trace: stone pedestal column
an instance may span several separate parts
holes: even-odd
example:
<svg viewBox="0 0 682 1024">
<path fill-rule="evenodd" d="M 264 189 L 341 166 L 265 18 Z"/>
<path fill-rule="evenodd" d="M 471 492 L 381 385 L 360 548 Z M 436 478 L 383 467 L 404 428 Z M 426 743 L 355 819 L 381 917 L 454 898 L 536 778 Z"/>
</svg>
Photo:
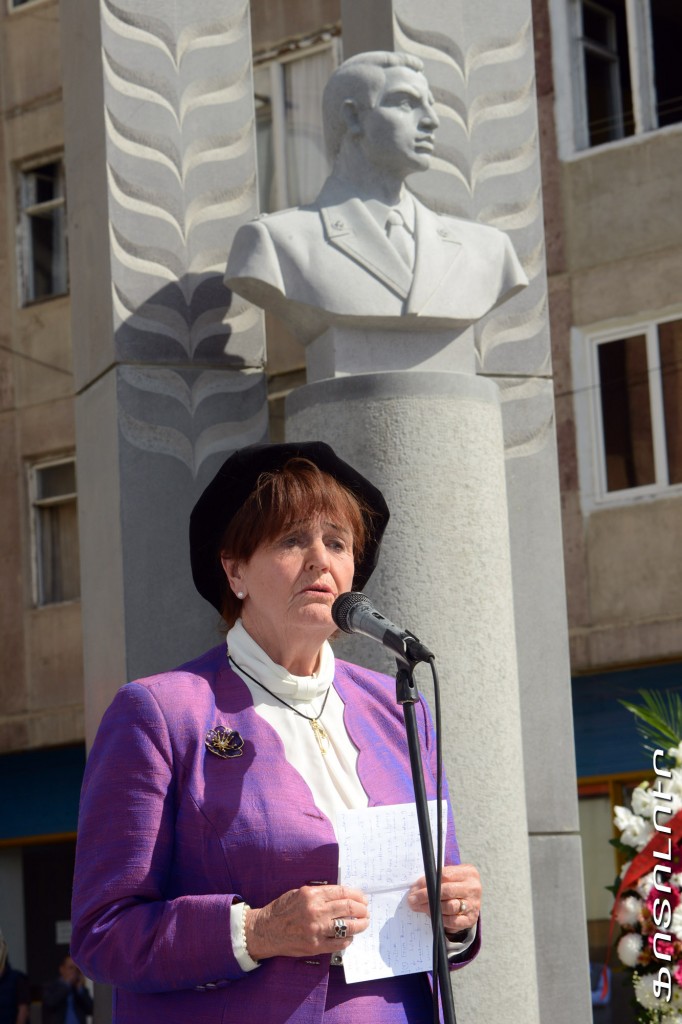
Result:
<svg viewBox="0 0 682 1024">
<path fill-rule="evenodd" d="M 89 742 L 116 688 L 130 678 L 172 667 L 219 640 L 219 633 L 190 579 L 187 533 L 189 513 L 195 499 L 230 449 L 263 439 L 268 431 L 261 314 L 238 300 L 232 306 L 222 280 L 227 252 L 238 225 L 256 214 L 255 143 L 249 10 L 243 0 L 161 0 L 141 5 L 133 0 L 69 0 L 61 9 L 74 363 L 76 381 L 77 443 L 87 735 Z"/>
<path fill-rule="evenodd" d="M 355 375 L 311 383 L 291 395 L 287 404 L 287 433 L 293 438 L 322 438 L 382 489 L 392 513 L 379 564 L 367 591 L 383 614 L 414 631 L 436 653 L 444 708 L 443 744 L 463 859 L 476 863 L 485 881 L 483 950 L 477 963 L 453 978 L 459 1024 L 488 1020 L 501 1024 L 538 1022 L 532 906 L 506 495 L 502 424 L 497 386 L 484 378 L 452 372 L 433 373 L 421 371 Z M 339 654 L 394 674 L 395 662 L 377 645 L 360 638 L 340 644 Z M 430 674 L 424 666 L 416 676 L 423 693 L 430 695 Z"/>
</svg>

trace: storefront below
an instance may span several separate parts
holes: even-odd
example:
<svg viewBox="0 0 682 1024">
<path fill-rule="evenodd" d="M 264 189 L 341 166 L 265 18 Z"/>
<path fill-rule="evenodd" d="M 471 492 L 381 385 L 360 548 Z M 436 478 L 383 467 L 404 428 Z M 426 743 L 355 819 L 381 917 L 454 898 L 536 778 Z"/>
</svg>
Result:
<svg viewBox="0 0 682 1024">
<path fill-rule="evenodd" d="M 40 1001 L 43 986 L 56 978 L 59 965 L 69 948 L 71 928 L 70 909 L 79 797 L 85 763 L 85 749 L 83 744 L 65 747 L 24 752 L 0 756 L 0 927 L 7 941 L 12 965 L 28 974 L 33 1002 Z"/>
</svg>

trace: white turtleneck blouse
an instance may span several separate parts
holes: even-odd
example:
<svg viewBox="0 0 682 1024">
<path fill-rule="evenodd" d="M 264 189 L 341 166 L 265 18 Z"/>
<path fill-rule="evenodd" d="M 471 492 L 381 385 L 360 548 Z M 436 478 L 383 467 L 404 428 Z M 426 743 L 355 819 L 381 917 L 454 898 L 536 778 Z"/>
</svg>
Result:
<svg viewBox="0 0 682 1024">
<path fill-rule="evenodd" d="M 335 828 L 337 812 L 342 809 L 368 807 L 368 798 L 357 774 L 358 751 L 348 735 L 343 720 L 344 704 L 333 686 L 335 659 L 330 644 L 326 641 L 321 649 L 318 669 L 313 675 L 304 677 L 292 675 L 283 666 L 276 664 L 250 636 L 239 619 L 227 634 L 227 647 L 231 666 L 248 688 L 256 711 L 280 735 L 288 761 L 306 781 L 316 806 L 325 813 Z M 260 965 L 248 955 L 245 942 L 244 921 L 247 905 L 242 903 L 231 907 L 231 935 L 235 955 L 242 969 L 248 971 Z M 450 955 L 463 952 L 473 941 L 477 930 L 473 927 L 464 942 L 447 943 Z M 320 741 L 309 720 L 318 717 L 327 739 Z M 324 742 L 325 754 L 321 751 L 320 742 Z"/>
</svg>

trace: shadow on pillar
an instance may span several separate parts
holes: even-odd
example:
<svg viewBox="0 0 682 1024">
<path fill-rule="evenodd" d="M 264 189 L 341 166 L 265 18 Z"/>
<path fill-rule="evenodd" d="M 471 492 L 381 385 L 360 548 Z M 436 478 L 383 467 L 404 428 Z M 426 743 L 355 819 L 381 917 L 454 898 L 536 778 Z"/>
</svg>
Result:
<svg viewBox="0 0 682 1024">
<path fill-rule="evenodd" d="M 211 365 L 221 369 L 242 369 L 262 366 L 264 358 L 262 313 L 226 288 L 219 273 L 207 274 L 186 274 L 143 299 L 138 300 L 125 294 L 113 280 L 113 299 L 119 323 L 115 330 L 115 358 L 118 363 L 184 364 Z"/>
</svg>

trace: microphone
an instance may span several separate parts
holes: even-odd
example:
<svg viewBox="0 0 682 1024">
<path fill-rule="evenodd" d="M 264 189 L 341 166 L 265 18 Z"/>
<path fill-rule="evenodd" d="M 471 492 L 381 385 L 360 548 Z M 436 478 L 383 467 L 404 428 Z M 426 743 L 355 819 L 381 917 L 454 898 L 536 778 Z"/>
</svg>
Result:
<svg viewBox="0 0 682 1024">
<path fill-rule="evenodd" d="M 343 631 L 352 634 L 358 633 L 375 640 L 390 650 L 398 657 L 409 664 L 429 660 L 435 656 L 424 646 L 413 633 L 402 630 L 378 612 L 367 597 L 363 594 L 355 592 L 348 592 L 337 597 L 332 606 L 331 611 L 332 618 L 337 627 Z"/>
</svg>

